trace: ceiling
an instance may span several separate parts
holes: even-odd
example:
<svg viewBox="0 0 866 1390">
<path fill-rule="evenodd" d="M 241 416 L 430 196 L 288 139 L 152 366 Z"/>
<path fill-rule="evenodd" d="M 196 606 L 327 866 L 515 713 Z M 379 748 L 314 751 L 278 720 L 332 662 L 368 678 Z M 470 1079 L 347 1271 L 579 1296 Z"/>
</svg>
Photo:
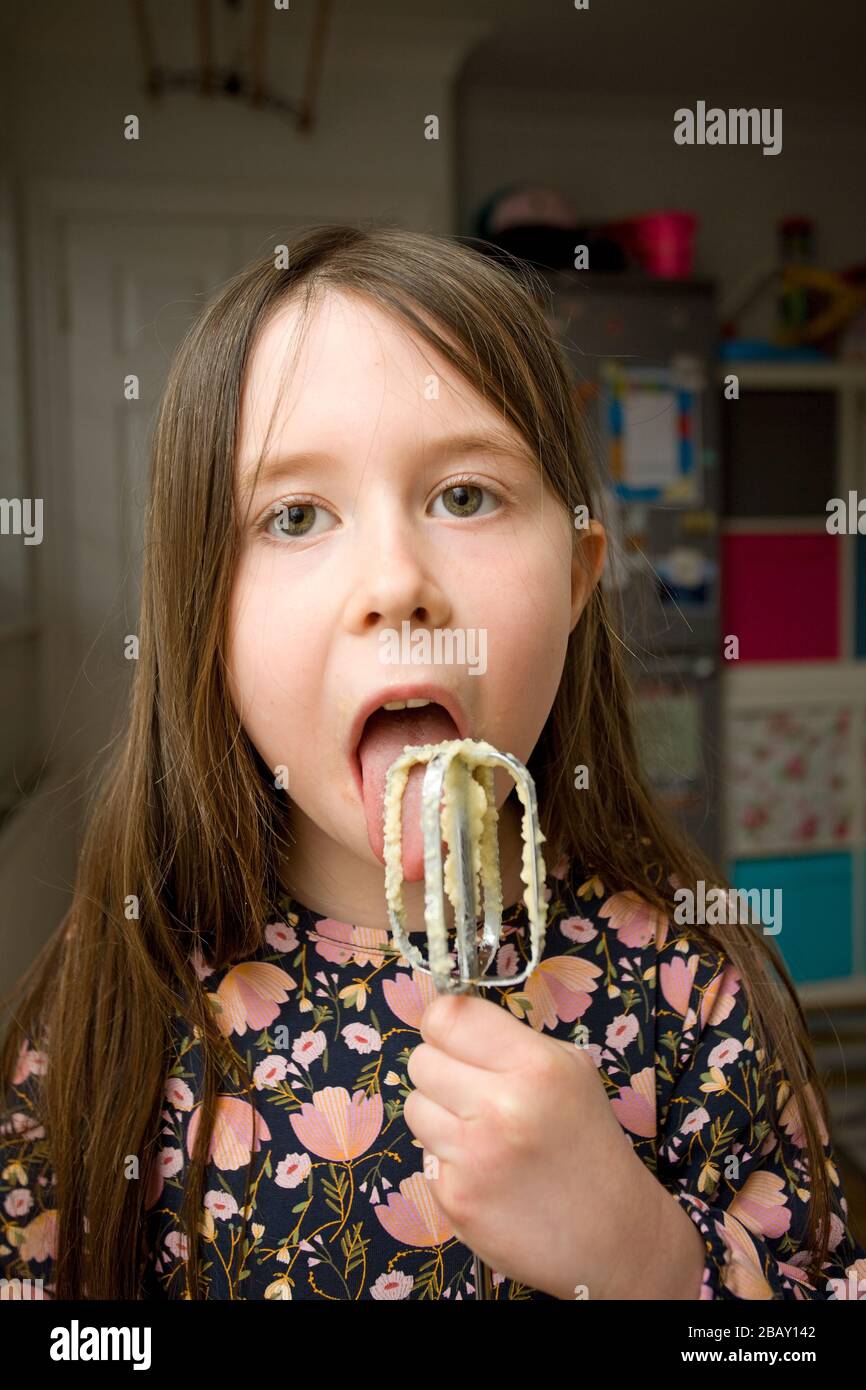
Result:
<svg viewBox="0 0 866 1390">
<path fill-rule="evenodd" d="M 703 96 L 709 105 L 729 100 L 768 107 L 783 101 L 831 99 L 841 105 L 866 105 L 866 3 L 862 0 L 709 0 L 589 0 L 589 9 L 577 12 L 567 0 L 501 0 L 497 28 L 472 52 L 460 77 L 467 84 L 529 87 L 575 94 L 588 91 L 667 95 L 682 91 L 687 102 Z M 465 15 L 477 8 L 472 0 L 464 0 Z M 488 6 L 482 2 L 477 11 L 489 15 Z"/>
</svg>

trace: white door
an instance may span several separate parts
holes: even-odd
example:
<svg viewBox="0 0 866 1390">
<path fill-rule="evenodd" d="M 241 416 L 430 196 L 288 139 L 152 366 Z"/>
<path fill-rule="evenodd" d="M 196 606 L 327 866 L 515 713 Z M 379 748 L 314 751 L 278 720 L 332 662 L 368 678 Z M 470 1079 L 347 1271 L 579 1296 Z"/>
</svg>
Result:
<svg viewBox="0 0 866 1390">
<path fill-rule="evenodd" d="M 121 709 L 129 686 L 132 664 L 124 657 L 124 637 L 137 632 L 142 528 L 148 483 L 150 438 L 171 358 L 189 324 L 233 270 L 231 229 L 187 222 L 168 226 L 163 218 L 152 223 L 70 220 L 68 225 L 65 335 L 68 369 L 68 450 L 45 498 L 45 539 L 63 558 L 60 570 L 59 614 L 67 667 L 57 697 L 72 694 L 64 722 L 65 734 L 79 742 L 74 761 L 91 756 L 110 736 L 113 715 Z M 127 399 L 123 384 L 131 376 L 138 378 L 139 399 Z"/>
<path fill-rule="evenodd" d="M 266 188 L 240 206 L 232 195 L 212 186 L 152 189 L 59 183 L 35 189 L 28 203 L 30 338 L 28 358 L 35 496 L 43 498 L 43 542 L 40 548 L 41 718 L 44 764 L 40 790 L 18 813 L 0 848 L 0 897 L 16 905 L 15 936 L 21 947 L 13 960 L 2 940 L 7 969 L 0 990 L 16 977 L 57 924 L 69 902 L 87 784 L 79 775 L 102 757 L 124 711 L 133 670 L 124 656 L 124 636 L 137 631 L 141 541 L 152 427 L 173 352 L 191 320 L 236 270 L 310 223 L 384 217 L 410 226 L 429 227 L 436 219 L 428 201 L 365 187 L 316 190 L 287 214 L 283 197 Z M 139 379 L 140 399 L 126 401 L 123 380 L 133 374 Z"/>
</svg>

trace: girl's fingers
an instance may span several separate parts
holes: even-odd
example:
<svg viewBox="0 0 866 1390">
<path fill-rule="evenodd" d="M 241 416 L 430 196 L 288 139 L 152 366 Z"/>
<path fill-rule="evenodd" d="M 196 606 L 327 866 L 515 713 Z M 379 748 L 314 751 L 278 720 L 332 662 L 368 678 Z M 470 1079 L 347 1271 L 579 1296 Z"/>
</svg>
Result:
<svg viewBox="0 0 866 1390">
<path fill-rule="evenodd" d="M 470 1120 L 478 1115 L 481 1101 L 491 1082 L 490 1074 L 482 1069 L 456 1059 L 428 1042 L 417 1045 L 410 1056 L 407 1072 L 414 1086 L 456 1120 Z"/>
<path fill-rule="evenodd" d="M 451 1056 L 475 1067 L 499 1072 L 517 1069 L 529 1062 L 538 1043 L 535 1033 L 500 1005 L 479 996 L 442 994 L 430 1003 L 422 1016 L 421 1031 L 423 1039 Z"/>
<path fill-rule="evenodd" d="M 424 1172 L 428 1173 L 430 1158 L 442 1163 L 454 1163 L 457 1157 L 458 1147 L 459 1121 L 449 1112 L 418 1090 L 414 1090 L 407 1098 L 404 1107 L 404 1119 L 415 1137 L 423 1146 L 425 1157 Z M 433 1163 L 433 1173 L 427 1175 L 436 1176 L 436 1164 Z"/>
</svg>

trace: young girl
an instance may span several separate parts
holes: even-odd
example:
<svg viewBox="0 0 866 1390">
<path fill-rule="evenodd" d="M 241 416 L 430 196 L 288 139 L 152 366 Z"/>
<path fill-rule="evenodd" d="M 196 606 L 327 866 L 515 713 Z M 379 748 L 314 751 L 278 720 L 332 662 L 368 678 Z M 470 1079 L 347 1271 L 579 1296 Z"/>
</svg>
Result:
<svg viewBox="0 0 866 1390">
<path fill-rule="evenodd" d="M 638 772 L 618 643 L 599 582 L 606 546 L 601 524 L 572 525 L 598 490 L 561 359 L 533 294 L 506 269 L 459 244 L 397 229 L 332 226 L 312 230 L 236 276 L 190 331 L 173 366 L 156 428 L 139 643 L 128 731 L 92 809 L 70 913 L 24 980 L 4 1048 L 0 1272 L 41 1280 L 47 1298 L 460 1299 L 473 1296 L 473 1251 L 491 1266 L 498 1299 L 819 1299 L 857 1297 L 866 1259 L 852 1232 L 828 1133 L 826 1104 L 791 979 L 757 927 L 676 927 L 673 889 L 720 879 L 655 810 Z M 525 982 L 472 997 L 443 997 L 391 947 L 384 894 L 382 815 L 384 772 L 405 745 L 480 737 L 526 762 L 536 781 L 547 870 L 548 927 L 542 963 Z M 495 973 L 517 975 L 528 957 L 519 812 L 509 780 L 497 781 L 505 910 Z M 481 634 L 485 661 L 433 665 L 384 659 L 391 635 Z M 409 927 L 424 931 L 417 773 L 405 795 L 403 862 Z M 588 787 L 574 789 L 576 765 L 589 768 Z"/>
</svg>

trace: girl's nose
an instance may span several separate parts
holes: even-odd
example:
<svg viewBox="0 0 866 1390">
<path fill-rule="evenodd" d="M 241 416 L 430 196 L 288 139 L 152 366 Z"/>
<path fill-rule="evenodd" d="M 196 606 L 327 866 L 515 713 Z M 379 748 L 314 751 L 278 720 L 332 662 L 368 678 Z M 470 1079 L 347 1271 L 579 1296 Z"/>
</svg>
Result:
<svg viewBox="0 0 866 1390">
<path fill-rule="evenodd" d="M 356 563 L 348 576 L 351 589 L 347 603 L 347 623 L 352 631 L 360 633 L 379 623 L 398 628 L 403 620 L 414 620 L 434 627 L 448 625 L 449 605 L 437 567 L 436 551 L 425 544 L 422 527 L 413 526 L 399 508 L 380 513 L 378 525 L 363 524 L 358 530 Z"/>
</svg>

